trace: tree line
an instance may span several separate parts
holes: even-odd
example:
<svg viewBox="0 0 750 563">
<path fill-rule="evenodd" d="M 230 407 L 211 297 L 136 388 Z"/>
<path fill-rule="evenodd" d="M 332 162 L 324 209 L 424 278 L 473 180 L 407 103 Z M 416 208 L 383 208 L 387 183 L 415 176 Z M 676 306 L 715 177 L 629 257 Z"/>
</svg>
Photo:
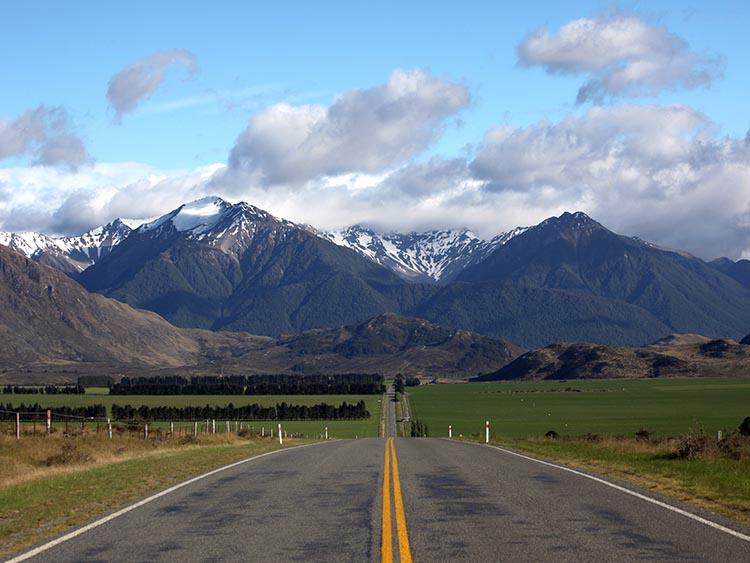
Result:
<svg viewBox="0 0 750 563">
<path fill-rule="evenodd" d="M 42 387 L 26 386 L 15 386 L 7 385 L 2 387 L 2 394 L 22 394 L 26 395 L 33 394 L 33 395 L 42 394 L 52 395 L 57 394 L 85 394 L 85 388 L 79 385 L 70 385 L 58 386 L 50 385 Z"/>
<path fill-rule="evenodd" d="M 366 408 L 364 400 L 354 403 L 343 402 L 339 407 L 323 403 L 312 405 L 292 405 L 285 402 L 279 403 L 274 406 L 264 406 L 257 404 L 238 406 L 231 404 L 224 406 L 188 406 L 184 407 L 168 406 L 151 406 L 111 405 L 112 418 L 116 420 L 129 420 L 138 418 L 146 420 L 173 421 L 217 419 L 218 420 L 358 420 L 370 418 L 370 413 Z"/>
<path fill-rule="evenodd" d="M 62 406 L 48 407 L 42 406 L 37 403 L 25 405 L 23 402 L 16 406 L 11 403 L 4 404 L 0 402 L 0 420 L 7 421 L 15 421 L 15 413 L 17 412 L 33 414 L 46 417 L 47 410 L 52 410 L 53 415 L 83 418 L 105 418 L 107 415 L 106 406 L 99 404 L 86 406 L 70 407 Z"/>
<path fill-rule="evenodd" d="M 256 395 L 363 394 L 382 394 L 385 390 L 383 376 L 376 374 L 350 374 L 333 375 L 299 375 L 277 374 L 245 376 L 240 375 L 187 377 L 180 376 L 124 377 L 117 383 L 112 383 L 109 387 L 111 395 Z"/>
</svg>

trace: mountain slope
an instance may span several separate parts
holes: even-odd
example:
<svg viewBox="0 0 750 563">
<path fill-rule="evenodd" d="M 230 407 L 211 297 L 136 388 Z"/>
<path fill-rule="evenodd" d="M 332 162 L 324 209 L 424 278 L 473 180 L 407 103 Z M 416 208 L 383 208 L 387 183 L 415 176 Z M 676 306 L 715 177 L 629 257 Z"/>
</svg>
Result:
<svg viewBox="0 0 750 563">
<path fill-rule="evenodd" d="M 520 228 L 501 234 L 489 241 L 483 240 L 467 229 L 459 230 L 439 230 L 424 232 L 378 234 L 371 230 L 357 225 L 341 230 L 318 233 L 338 245 L 352 249 L 361 255 L 391 270 L 403 279 L 413 282 L 436 283 L 449 283 L 465 268 L 481 261 L 494 249 L 526 229 Z"/>
<path fill-rule="evenodd" d="M 729 337 L 738 339 L 750 324 L 750 291 L 704 262 L 687 254 L 656 247 L 640 240 L 617 235 L 582 213 L 565 213 L 561 217 L 552 218 L 514 238 L 496 250 L 482 262 L 465 270 L 457 277 L 460 281 L 518 288 L 566 291 L 636 306 L 668 327 L 667 333 L 700 333 L 712 337 Z M 644 344 L 650 341 L 645 338 L 635 338 L 621 344 Z"/>
<path fill-rule="evenodd" d="M 80 280 L 87 289 L 105 294 L 135 306 L 155 311 L 178 326 L 245 331 L 273 336 L 283 333 L 294 333 L 311 328 L 337 326 L 362 320 L 387 311 L 398 311 L 413 298 L 405 283 L 389 271 L 298 226 L 245 203 L 233 205 L 213 196 L 187 204 L 156 220 L 137 229 L 108 255 L 82 274 Z"/>
<path fill-rule="evenodd" d="M 89 293 L 63 273 L 30 260 L 4 246 L 0 246 L 0 335 L 3 345 L 0 349 L 0 362 L 5 367 L 22 364 L 63 361 L 124 363 L 147 366 L 176 366 L 195 362 L 199 356 L 199 347 L 195 341 L 153 313 L 135 310 L 124 304 Z"/>
<path fill-rule="evenodd" d="M 731 277 L 744 286 L 750 288 L 750 260 L 745 259 L 739 260 L 735 262 L 728 258 L 720 258 L 710 262 L 710 265 L 714 267 L 723 273 Z"/>
</svg>

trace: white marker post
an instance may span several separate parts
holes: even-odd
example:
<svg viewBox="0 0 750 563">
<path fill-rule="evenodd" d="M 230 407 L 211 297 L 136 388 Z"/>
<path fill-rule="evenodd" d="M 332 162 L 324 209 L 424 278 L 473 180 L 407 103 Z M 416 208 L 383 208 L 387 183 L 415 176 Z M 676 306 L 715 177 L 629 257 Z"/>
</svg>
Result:
<svg viewBox="0 0 750 563">
<path fill-rule="evenodd" d="M 173 439 L 174 435 L 174 422 L 170 422 L 170 435 Z"/>
<path fill-rule="evenodd" d="M 325 439 L 328 440 L 328 427 L 325 427 Z"/>
<path fill-rule="evenodd" d="M 216 420 L 214 419 L 212 419 L 212 434 L 215 434 L 216 432 Z"/>
<path fill-rule="evenodd" d="M 112 430 L 111 419 L 108 418 L 107 421 L 107 428 L 108 438 L 111 439 L 112 439 Z"/>
<path fill-rule="evenodd" d="M 198 421 L 194 422 L 194 437 L 197 437 L 198 433 Z"/>
<path fill-rule="evenodd" d="M 46 432 L 48 435 L 51 434 L 51 410 L 47 409 L 47 413 Z"/>
<path fill-rule="evenodd" d="M 452 438 L 452 425 L 449 425 L 449 438 Z"/>
<path fill-rule="evenodd" d="M 20 441 L 20 413 L 16 413 L 16 422 L 15 426 L 16 434 L 16 439 Z"/>
<path fill-rule="evenodd" d="M 149 431 L 148 424 L 145 424 L 144 427 L 144 439 L 148 439 L 149 435 Z"/>
<path fill-rule="evenodd" d="M 490 423 L 487 419 L 485 429 L 486 430 L 485 434 L 485 443 L 489 444 L 490 428 Z"/>
<path fill-rule="evenodd" d="M 283 443 L 282 426 L 280 422 L 278 425 L 278 433 L 279 441 L 280 445 L 283 445 Z"/>
</svg>

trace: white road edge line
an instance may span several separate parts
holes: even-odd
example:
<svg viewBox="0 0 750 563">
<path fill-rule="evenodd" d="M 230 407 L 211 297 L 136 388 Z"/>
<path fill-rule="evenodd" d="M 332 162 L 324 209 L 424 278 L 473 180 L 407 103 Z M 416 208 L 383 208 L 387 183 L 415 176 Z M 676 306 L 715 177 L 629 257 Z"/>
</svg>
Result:
<svg viewBox="0 0 750 563">
<path fill-rule="evenodd" d="M 744 534 L 669 504 L 592 475 L 561 465 L 545 461 L 496 446 L 490 445 L 490 447 L 508 454 L 551 467 L 577 475 L 594 481 L 666 509 L 733 536 L 746 542 L 750 542 L 750 536 Z M 475 444 L 487 447 L 485 444 Z"/>
<path fill-rule="evenodd" d="M 58 545 L 96 528 L 123 515 L 186 486 L 221 472 L 258 459 L 283 452 L 326 443 L 322 442 L 319 443 L 307 444 L 275 450 L 261 454 L 218 468 L 175 485 L 106 516 L 87 525 L 4 562 L 5 563 L 18 563 L 29 559 Z"/>
</svg>

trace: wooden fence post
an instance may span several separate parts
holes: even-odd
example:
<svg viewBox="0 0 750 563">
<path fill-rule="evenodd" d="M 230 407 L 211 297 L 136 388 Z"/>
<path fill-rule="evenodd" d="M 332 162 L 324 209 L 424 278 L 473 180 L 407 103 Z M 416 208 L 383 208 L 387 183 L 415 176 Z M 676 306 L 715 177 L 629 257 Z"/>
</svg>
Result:
<svg viewBox="0 0 750 563">
<path fill-rule="evenodd" d="M 20 441 L 20 413 L 16 413 L 16 439 Z"/>
</svg>

